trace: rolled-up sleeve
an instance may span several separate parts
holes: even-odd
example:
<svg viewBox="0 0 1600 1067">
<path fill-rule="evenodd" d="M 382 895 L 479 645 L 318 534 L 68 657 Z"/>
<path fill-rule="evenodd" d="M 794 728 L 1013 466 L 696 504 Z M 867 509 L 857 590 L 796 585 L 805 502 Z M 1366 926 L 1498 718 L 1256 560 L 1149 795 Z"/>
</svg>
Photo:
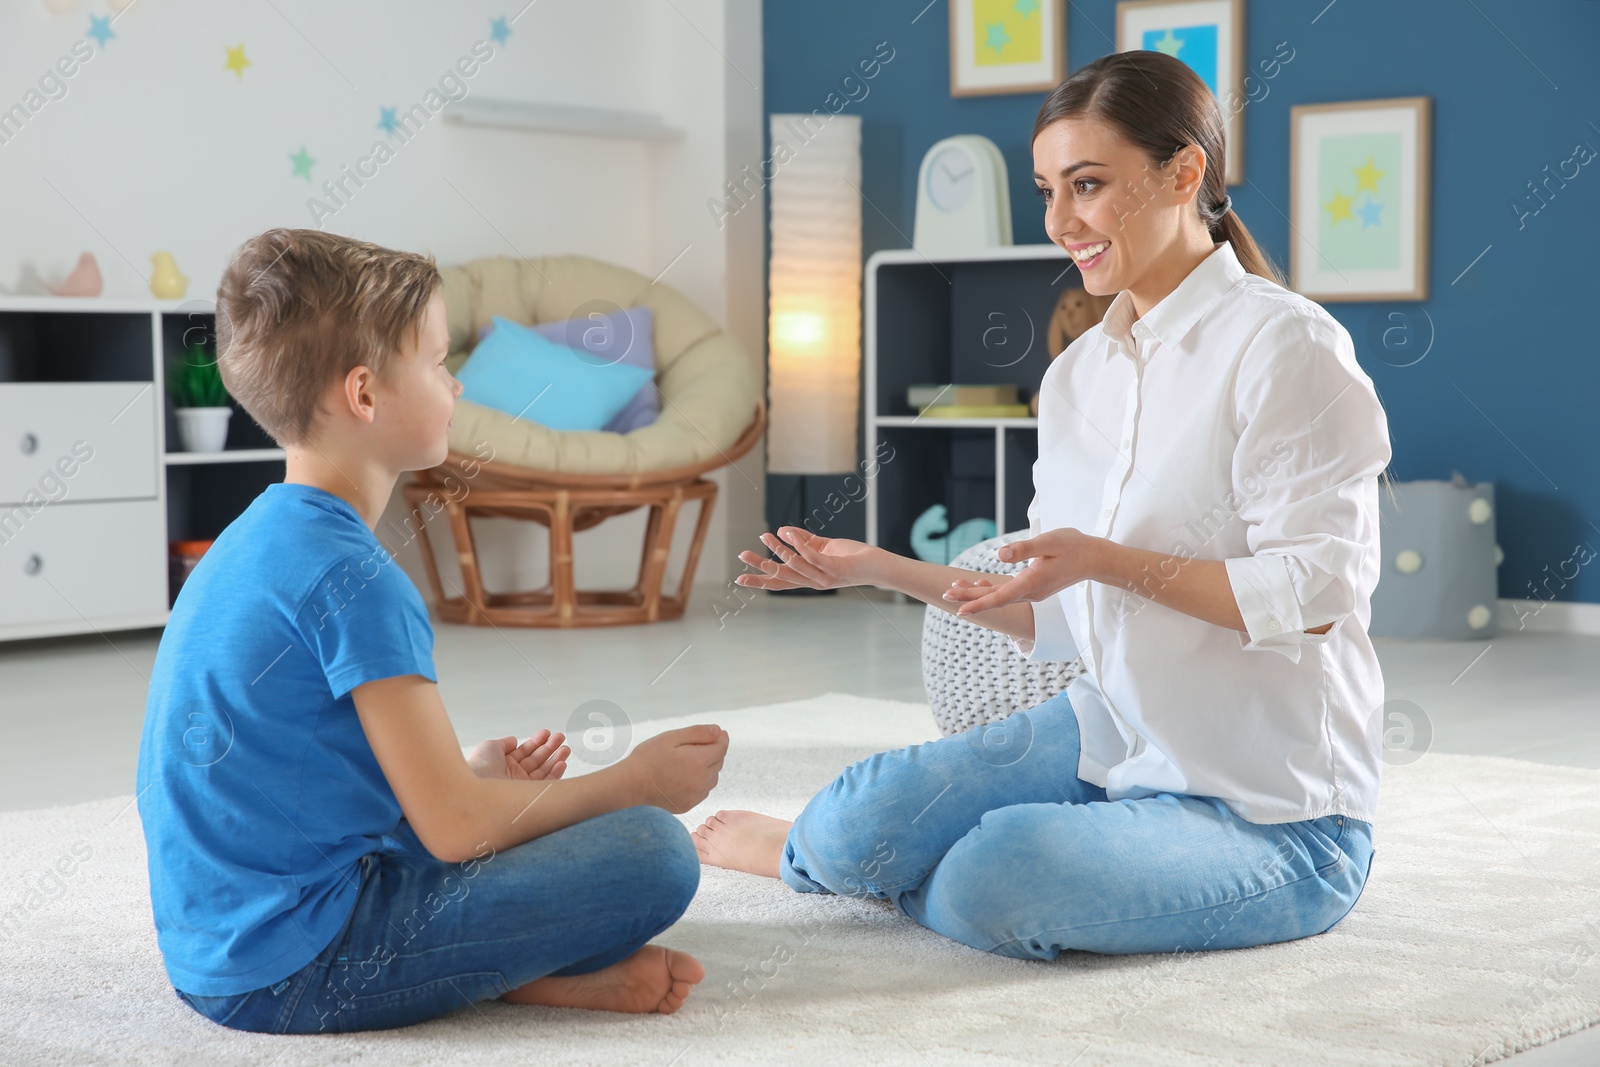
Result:
<svg viewBox="0 0 1600 1067">
<path fill-rule="evenodd" d="M 1232 502 L 1243 522 L 1251 555 L 1225 559 L 1226 572 L 1247 630 L 1239 636 L 1243 649 L 1273 649 L 1298 664 L 1301 645 L 1328 642 L 1363 598 L 1369 600 L 1379 571 L 1378 477 L 1392 456 L 1386 417 L 1370 379 L 1357 363 L 1349 333 L 1331 317 L 1293 309 L 1271 320 L 1256 336 L 1241 361 L 1234 396 L 1239 437 L 1232 463 Z M 1332 622 L 1326 634 L 1304 632 Z"/>
<path fill-rule="evenodd" d="M 1062 598 L 1067 593 L 1063 590 L 1031 605 L 1032 609 L 1035 635 L 1032 640 L 1009 637 L 1015 650 L 1030 661 L 1071 661 L 1079 658 L 1080 652 L 1070 627 Z M 1038 492 L 1027 510 L 1030 522 L 1029 537 L 1037 537 L 1042 530 L 1038 511 Z"/>
</svg>

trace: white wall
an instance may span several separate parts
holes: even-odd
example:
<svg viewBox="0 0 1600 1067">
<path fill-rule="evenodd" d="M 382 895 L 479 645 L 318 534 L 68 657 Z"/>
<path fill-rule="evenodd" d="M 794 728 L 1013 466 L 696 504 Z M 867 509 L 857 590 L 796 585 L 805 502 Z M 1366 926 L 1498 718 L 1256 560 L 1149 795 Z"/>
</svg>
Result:
<svg viewBox="0 0 1600 1067">
<path fill-rule="evenodd" d="M 242 239 L 270 226 L 316 226 L 392 246 L 431 252 L 444 265 L 486 255 L 587 254 L 663 278 L 734 332 L 759 368 L 764 347 L 763 231 L 761 210 L 748 208 L 719 230 L 704 204 L 740 166 L 761 156 L 760 6 L 748 0 L 542 0 L 523 9 L 504 45 L 488 41 L 492 17 L 515 16 L 522 4 L 379 2 L 141 0 L 114 21 L 109 43 L 84 42 L 90 13 L 107 14 L 100 2 L 60 16 L 29 0 L 0 13 L 0 108 L 38 107 L 0 148 L 0 290 L 24 289 L 30 269 L 51 281 L 65 275 L 83 249 L 96 253 L 108 296 L 145 296 L 150 253 L 168 249 L 190 280 L 187 297 L 211 300 L 227 257 Z M 435 115 L 405 143 L 378 130 L 381 106 L 407 110 L 485 40 L 494 52 L 464 84 L 468 94 L 655 111 L 687 132 L 682 142 L 659 144 L 460 126 Z M 698 577 L 719 585 L 741 569 L 731 552 L 753 544 L 762 520 L 763 449 L 716 476 L 722 490 Z M 545 581 L 545 531 L 533 525 L 486 519 L 477 530 L 492 587 L 525 587 Z M 579 585 L 627 587 L 637 567 L 645 517 L 637 511 L 578 536 Z M 331 216 L 315 219 L 307 203 L 345 165 L 353 166 L 386 139 L 395 154 Z M 27 93 L 74 47 L 87 56 L 53 99 Z M 410 574 L 427 589 L 416 544 L 390 544 Z M 225 48 L 242 42 L 251 64 L 239 78 L 224 68 Z M 293 176 L 289 157 L 303 146 L 315 160 L 311 183 Z M 457 575 L 449 547 L 437 554 L 446 575 Z M 397 494 L 388 517 L 403 527 L 404 507 Z M 430 525 L 438 545 L 449 546 L 442 520 Z"/>
</svg>

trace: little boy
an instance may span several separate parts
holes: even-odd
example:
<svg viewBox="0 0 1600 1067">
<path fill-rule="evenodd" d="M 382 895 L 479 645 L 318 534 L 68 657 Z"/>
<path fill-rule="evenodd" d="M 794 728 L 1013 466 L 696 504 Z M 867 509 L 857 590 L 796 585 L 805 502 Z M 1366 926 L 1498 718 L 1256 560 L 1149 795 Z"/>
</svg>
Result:
<svg viewBox="0 0 1600 1067">
<path fill-rule="evenodd" d="M 674 1012 L 705 972 L 692 956 L 647 943 L 681 916 L 698 886 L 698 856 L 677 814 L 702 801 L 716 782 L 729 737 L 712 724 L 670 731 L 639 744 L 625 760 L 568 781 L 562 777 L 570 750 L 550 731 L 483 742 L 465 759 L 436 688 L 429 615 L 419 593 L 373 534 L 400 473 L 443 463 L 458 383 L 444 363 L 449 344 L 441 279 L 432 259 L 316 230 L 273 229 L 244 242 L 223 275 L 217 298 L 218 367 L 229 392 L 286 451 L 286 480 L 267 487 L 218 538 L 183 585 L 157 651 L 136 772 L 158 942 L 176 995 L 208 1018 L 234 1029 L 276 1033 L 344 1032 L 396 1027 L 442 1015 L 482 999 L 635 1012 Z"/>
</svg>

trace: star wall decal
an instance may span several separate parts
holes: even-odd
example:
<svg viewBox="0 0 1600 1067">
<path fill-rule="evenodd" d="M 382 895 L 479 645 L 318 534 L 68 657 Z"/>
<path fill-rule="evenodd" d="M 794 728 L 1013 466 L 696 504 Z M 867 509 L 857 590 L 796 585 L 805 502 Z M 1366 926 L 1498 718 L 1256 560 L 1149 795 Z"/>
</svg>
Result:
<svg viewBox="0 0 1600 1067">
<path fill-rule="evenodd" d="M 86 35 L 97 40 L 102 48 L 106 45 L 107 41 L 115 36 L 110 27 L 110 17 L 91 15 L 91 25 Z"/>
</svg>

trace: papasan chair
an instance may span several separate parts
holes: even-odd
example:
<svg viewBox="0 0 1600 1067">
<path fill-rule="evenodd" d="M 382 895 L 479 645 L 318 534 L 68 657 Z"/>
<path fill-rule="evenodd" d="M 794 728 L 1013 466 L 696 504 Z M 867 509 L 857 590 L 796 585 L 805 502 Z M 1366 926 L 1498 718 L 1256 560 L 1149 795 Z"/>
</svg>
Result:
<svg viewBox="0 0 1600 1067">
<path fill-rule="evenodd" d="M 936 725 L 945 737 L 1004 719 L 1016 710 L 1031 708 L 1065 690 L 1084 671 L 1081 658 L 1068 662 L 1030 661 L 1018 653 L 1007 636 L 929 604 L 925 611 L 922 639 L 922 658 L 925 690 Z M 1031 536 L 1029 530 L 1019 530 L 980 542 L 957 555 L 950 564 L 958 568 L 997 574 L 1013 574 L 1027 564 L 1001 562 L 996 555 L 999 546 Z"/>
<path fill-rule="evenodd" d="M 626 433 L 556 430 L 465 400 L 457 400 L 446 461 L 416 475 L 403 491 L 421 533 L 422 553 L 440 615 L 445 621 L 482 625 L 566 628 L 647 623 L 683 615 L 717 494 L 717 485 L 703 475 L 748 453 L 763 433 L 766 416 L 756 372 L 744 350 L 706 314 L 674 289 L 624 267 L 575 254 L 534 258 L 489 257 L 441 269 L 451 351 L 446 364 L 457 372 L 494 315 L 529 325 L 581 318 L 596 309 L 650 308 L 660 413 L 654 422 Z M 484 585 L 470 520 L 481 516 L 535 521 L 550 529 L 549 584 L 535 591 L 489 592 Z M 636 583 L 628 590 L 578 590 L 574 582 L 573 534 L 640 507 L 650 508 Z M 465 588 L 447 594 L 428 537 L 421 505 L 447 514 Z M 699 502 L 696 526 L 676 592 L 663 595 L 665 573 L 680 510 L 690 500 Z"/>
</svg>

